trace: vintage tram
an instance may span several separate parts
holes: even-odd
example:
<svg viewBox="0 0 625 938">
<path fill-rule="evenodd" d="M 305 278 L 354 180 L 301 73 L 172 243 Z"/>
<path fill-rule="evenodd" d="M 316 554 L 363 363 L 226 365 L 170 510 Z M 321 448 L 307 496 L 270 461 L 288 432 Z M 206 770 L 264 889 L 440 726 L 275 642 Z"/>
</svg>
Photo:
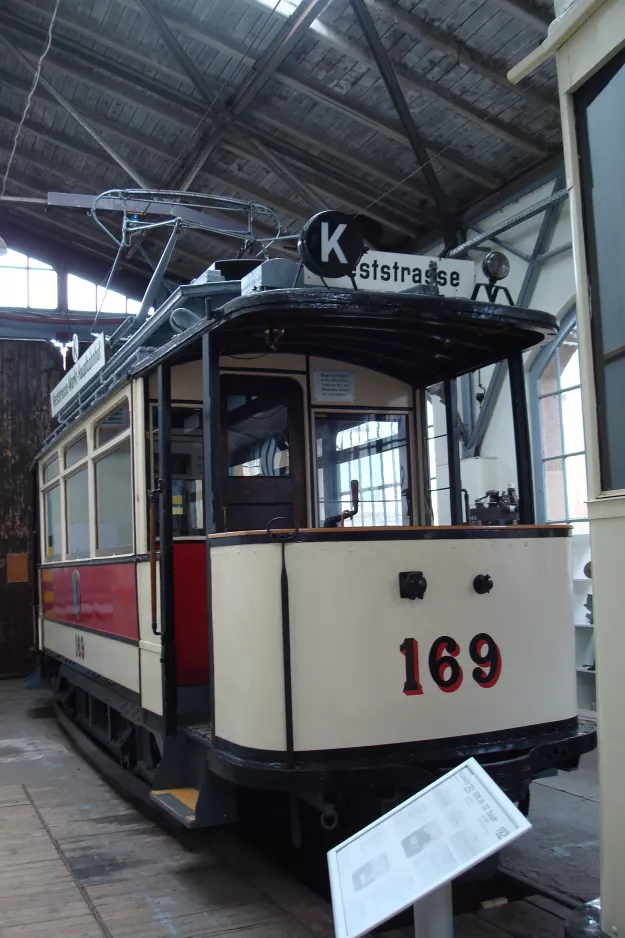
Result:
<svg viewBox="0 0 625 938">
<path fill-rule="evenodd" d="M 370 813 L 409 795 L 458 762 L 473 754 L 518 803 L 526 801 L 530 781 L 543 771 L 575 767 L 581 753 L 595 747 L 594 729 L 577 722 L 568 527 L 534 524 L 522 351 L 555 334 L 555 318 L 544 313 L 423 291 L 370 292 L 303 284 L 302 265 L 287 260 L 239 261 L 219 265 L 176 292 L 120 342 L 97 339 L 52 394 L 59 423 L 37 459 L 38 644 L 42 669 L 55 688 L 58 716 L 66 730 L 97 758 L 187 827 L 221 824 L 235 819 L 239 786 L 287 793 L 295 819 L 301 801 L 318 809 L 322 825 L 330 829 L 358 803 Z M 462 508 L 454 378 L 502 359 L 509 365 L 518 468 L 518 524 L 476 525 Z M 451 525 L 435 526 L 428 511 L 424 388 L 441 384 L 447 415 Z"/>
</svg>

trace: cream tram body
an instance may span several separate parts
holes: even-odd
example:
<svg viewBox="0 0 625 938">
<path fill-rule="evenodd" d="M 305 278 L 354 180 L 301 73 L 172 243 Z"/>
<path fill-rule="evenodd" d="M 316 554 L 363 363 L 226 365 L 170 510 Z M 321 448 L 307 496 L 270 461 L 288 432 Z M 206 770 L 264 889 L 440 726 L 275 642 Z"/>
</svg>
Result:
<svg viewBox="0 0 625 938">
<path fill-rule="evenodd" d="M 533 774 L 554 764 L 572 765 L 584 745 L 577 726 L 568 528 L 530 525 L 434 527 L 425 525 L 425 467 L 420 394 L 410 384 L 350 362 L 299 354 L 268 354 L 220 358 L 222 423 L 231 408 L 251 406 L 234 443 L 227 437 L 202 439 L 202 402 L 208 394 L 200 360 L 171 364 L 167 405 L 173 415 L 172 453 L 179 455 L 180 496 L 174 484 L 171 592 L 163 591 L 163 554 L 150 566 L 149 494 L 158 476 L 158 407 L 167 388 L 144 366 L 55 438 L 39 459 L 40 572 L 39 645 L 58 686 L 74 694 L 70 718 L 101 737 L 96 710 L 101 704 L 138 733 L 125 764 L 160 791 L 197 784 L 198 760 L 223 782 L 288 790 L 316 803 L 368 776 L 377 787 L 415 790 L 443 766 L 467 753 L 479 754 L 514 797 L 521 799 Z M 253 400 L 266 393 L 271 404 L 264 411 L 272 421 L 280 405 L 288 409 L 288 456 L 272 451 L 272 466 L 287 466 L 288 496 L 248 458 L 232 469 L 232 452 L 248 453 L 241 441 L 254 414 Z M 334 470 L 339 508 L 347 507 L 345 478 L 360 475 L 360 512 L 339 527 L 325 528 L 328 476 Z M 222 513 L 208 537 L 202 527 L 207 458 L 222 475 Z M 376 515 L 374 476 L 387 450 L 394 461 L 391 507 Z M 400 573 L 419 573 L 426 585 L 420 599 L 401 596 Z M 168 746 L 183 734 L 194 754 L 168 760 Z M 243 517 L 248 510 L 265 523 L 228 530 L 228 517 Z M 296 505 L 295 476 L 303 502 L 296 527 L 285 509 Z M 478 593 L 474 581 L 478 575 L 492 578 L 492 590 Z M 169 651 L 161 611 L 170 602 Z M 99 739 L 117 758 L 119 738 Z M 268 535 L 266 521 L 276 514 L 286 518 Z M 175 702 L 176 726 L 166 723 L 172 698 Z M 342 447 L 354 450 L 340 472 Z M 199 721 L 204 727 L 200 742 L 192 734 Z M 510 769 L 516 758 L 524 762 L 519 774 Z M 335 447 L 324 464 L 330 437 Z M 151 594 L 156 571 L 156 609 Z"/>
</svg>

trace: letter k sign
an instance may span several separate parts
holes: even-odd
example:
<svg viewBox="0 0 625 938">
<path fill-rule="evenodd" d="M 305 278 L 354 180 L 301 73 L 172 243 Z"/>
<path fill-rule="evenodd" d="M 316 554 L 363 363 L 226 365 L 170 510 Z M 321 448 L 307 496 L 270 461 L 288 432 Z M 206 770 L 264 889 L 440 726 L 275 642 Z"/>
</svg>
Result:
<svg viewBox="0 0 625 938">
<path fill-rule="evenodd" d="M 347 264 L 347 259 L 340 244 L 340 238 L 347 226 L 346 224 L 339 224 L 330 237 L 329 235 L 329 224 L 326 220 L 321 223 L 321 259 L 322 263 L 326 263 L 329 259 L 331 253 L 333 250 L 340 263 Z"/>
</svg>

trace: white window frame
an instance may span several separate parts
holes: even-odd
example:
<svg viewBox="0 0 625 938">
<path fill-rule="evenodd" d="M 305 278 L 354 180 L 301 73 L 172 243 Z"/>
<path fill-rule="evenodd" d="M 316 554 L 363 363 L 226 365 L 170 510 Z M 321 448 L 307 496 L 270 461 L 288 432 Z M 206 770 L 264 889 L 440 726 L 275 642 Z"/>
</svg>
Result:
<svg viewBox="0 0 625 938">
<path fill-rule="evenodd" d="M 133 423 L 132 388 L 127 387 L 111 397 L 85 420 L 78 423 L 40 463 L 39 472 L 41 530 L 40 535 L 41 564 L 46 565 L 72 562 L 78 564 L 92 560 L 102 560 L 109 557 L 122 558 L 135 554 L 135 531 L 134 492 L 135 488 L 132 427 Z M 132 541 L 130 550 L 123 553 L 97 553 L 97 521 L 95 479 L 95 462 L 128 442 L 130 443 L 131 476 L 132 484 L 131 500 L 132 508 Z M 89 555 L 73 558 L 68 556 L 66 481 L 86 466 L 88 470 L 89 530 Z M 46 534 L 45 493 L 58 484 L 60 485 L 61 503 L 61 555 L 49 560 L 46 555 Z M 127 402 L 130 416 L 128 428 L 103 445 L 95 448 L 96 426 L 110 413 L 118 408 L 123 401 Z M 87 443 L 87 455 L 69 468 L 65 468 L 65 452 L 85 434 Z M 56 456 L 59 461 L 59 473 L 54 479 L 44 482 L 44 469 Z"/>
</svg>

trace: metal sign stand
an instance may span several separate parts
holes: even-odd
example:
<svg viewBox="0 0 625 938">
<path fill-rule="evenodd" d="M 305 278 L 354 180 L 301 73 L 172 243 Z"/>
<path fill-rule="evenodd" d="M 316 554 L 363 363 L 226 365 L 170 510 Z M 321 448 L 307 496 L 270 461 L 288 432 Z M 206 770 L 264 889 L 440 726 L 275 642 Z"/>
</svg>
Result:
<svg viewBox="0 0 625 938">
<path fill-rule="evenodd" d="M 427 895 L 413 905 L 415 938 L 453 938 L 452 882 L 447 882 L 431 893 Z"/>
</svg>

